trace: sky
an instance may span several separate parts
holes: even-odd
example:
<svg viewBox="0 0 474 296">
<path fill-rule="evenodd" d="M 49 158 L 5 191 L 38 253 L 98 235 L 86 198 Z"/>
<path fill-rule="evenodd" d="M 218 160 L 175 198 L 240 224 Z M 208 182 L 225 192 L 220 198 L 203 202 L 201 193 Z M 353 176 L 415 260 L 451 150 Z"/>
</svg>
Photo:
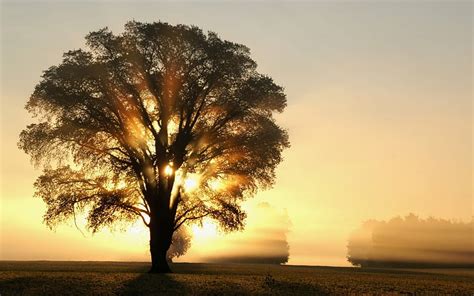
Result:
<svg viewBox="0 0 474 296">
<path fill-rule="evenodd" d="M 244 44 L 249 47 L 260 72 L 267 74 L 284 87 L 288 100 L 288 107 L 276 120 L 289 132 L 291 147 L 284 152 L 284 160 L 278 167 L 275 185 L 272 189 L 260 192 L 243 206 L 248 210 L 251 223 L 259 223 L 251 213 L 259 204 L 266 203 L 289 219 L 287 238 L 290 248 L 290 264 L 347 266 L 347 241 L 353 231 L 368 219 L 384 220 L 413 213 L 425 218 L 430 216 L 454 220 L 469 221 L 473 215 L 472 136 L 472 114 L 473 56 L 472 29 L 473 4 L 469 2 L 386 1 L 378 2 L 298 2 L 240 1 L 212 2 L 155 2 L 151 1 L 119 2 L 1 1 L 1 14 L 0 223 L 0 260 L 148 260 L 147 235 L 138 224 L 123 231 L 104 231 L 95 235 L 78 231 L 72 224 L 61 226 L 52 232 L 41 222 L 45 208 L 41 200 L 33 198 L 33 182 L 41 172 L 32 166 L 27 155 L 17 148 L 18 135 L 32 120 L 24 107 L 43 71 L 60 62 L 63 52 L 84 46 L 84 37 L 88 32 L 108 26 L 114 33 L 120 33 L 128 20 L 190 24 L 218 33 L 221 38 Z M 211 241 L 226 237 L 209 228 L 205 235 L 196 230 L 197 239 L 189 252 L 181 261 L 201 261 L 210 249 Z"/>
</svg>

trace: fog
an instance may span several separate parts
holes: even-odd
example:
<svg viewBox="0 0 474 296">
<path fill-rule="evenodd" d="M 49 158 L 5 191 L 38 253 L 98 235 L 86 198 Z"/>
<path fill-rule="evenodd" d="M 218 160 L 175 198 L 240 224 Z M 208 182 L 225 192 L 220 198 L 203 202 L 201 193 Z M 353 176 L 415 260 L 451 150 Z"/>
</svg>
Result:
<svg viewBox="0 0 474 296">
<path fill-rule="evenodd" d="M 265 263 L 280 264 L 288 262 L 290 248 L 287 239 L 287 235 L 290 229 L 291 224 L 286 211 L 277 209 L 268 203 L 260 203 L 249 210 L 245 228 L 243 231 L 225 234 L 219 233 L 205 237 L 194 236 L 190 252 L 185 256 L 184 260 L 188 260 L 206 262 L 226 262 L 249 263 Z"/>
<path fill-rule="evenodd" d="M 278 1 L 270 5 L 265 1 L 178 2 L 149 1 L 145 3 L 106 1 L 100 2 L 76 1 L 72 3 L 21 1 L 2 1 L 2 61 L 0 127 L 0 260 L 109 260 L 146 261 L 150 259 L 148 230 L 140 222 L 124 232 L 107 230 L 85 237 L 71 224 L 60 225 L 54 232 L 42 224 L 45 203 L 33 197 L 33 183 L 40 172 L 34 170 L 27 156 L 17 148 L 18 136 L 31 120 L 24 107 L 44 69 L 59 62 L 63 52 L 84 46 L 84 34 L 107 26 L 118 34 L 126 21 L 165 21 L 175 24 L 195 25 L 218 33 L 222 38 L 248 46 L 260 70 L 285 87 L 289 106 L 277 120 L 289 131 L 292 147 L 284 152 L 284 159 L 276 173 L 277 178 L 273 189 L 258 192 L 251 202 L 269 201 L 275 210 L 286 208 L 293 224 L 287 236 L 291 254 L 288 264 L 347 266 L 347 240 L 351 232 L 369 217 L 387 221 L 392 217 L 412 211 L 424 217 L 460 218 L 468 222 L 473 213 L 472 134 L 472 4 L 452 1 L 366 1 L 350 4 L 339 1 Z M 223 246 L 242 248 L 246 233 L 253 232 L 251 246 L 263 233 L 251 230 L 255 222 L 264 222 L 265 217 L 257 218 L 250 208 L 246 229 L 239 233 L 212 237 L 194 237 L 188 253 L 175 261 L 199 262 L 217 252 L 231 255 L 237 252 L 224 252 Z"/>
<path fill-rule="evenodd" d="M 423 267 L 474 267 L 474 253 L 473 242 L 474 220 L 467 222 L 453 221 L 433 218 L 419 219 L 414 213 L 403 218 L 397 217 L 386 222 L 373 220 L 367 221 L 353 233 L 348 242 L 348 261 L 357 266 L 370 267 L 378 266 Z"/>
</svg>

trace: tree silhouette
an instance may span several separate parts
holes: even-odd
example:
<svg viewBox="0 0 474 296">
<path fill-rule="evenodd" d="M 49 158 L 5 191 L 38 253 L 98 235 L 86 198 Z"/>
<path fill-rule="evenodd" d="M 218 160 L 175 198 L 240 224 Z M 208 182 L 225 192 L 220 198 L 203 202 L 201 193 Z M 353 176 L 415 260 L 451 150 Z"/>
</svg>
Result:
<svg viewBox="0 0 474 296">
<path fill-rule="evenodd" d="M 173 26 L 166 23 L 142 23 L 133 21 L 126 23 L 123 34 L 115 35 L 106 28 L 86 35 L 87 48 L 66 52 L 61 63 L 46 70 L 25 107 L 38 120 L 21 132 L 19 145 L 44 172 L 35 183 L 35 195 L 43 199 L 48 207 L 43 220 L 51 227 L 82 212 L 87 214 L 88 228 L 93 232 L 105 226 L 111 226 L 117 221 L 132 221 L 141 218 L 150 231 L 151 272 L 170 272 L 165 256 L 175 232 L 182 224 L 199 223 L 205 217 L 215 219 L 225 232 L 242 228 L 245 215 L 239 205 L 240 201 L 253 195 L 258 188 L 271 186 L 274 179 L 274 171 L 281 158 L 282 149 L 289 146 L 287 133 L 274 122 L 273 112 L 282 112 L 286 105 L 286 97 L 281 87 L 275 84 L 271 78 L 256 72 L 256 63 L 249 57 L 249 49 L 242 45 L 222 40 L 214 33 L 204 33 L 198 27 L 181 25 Z"/>
</svg>

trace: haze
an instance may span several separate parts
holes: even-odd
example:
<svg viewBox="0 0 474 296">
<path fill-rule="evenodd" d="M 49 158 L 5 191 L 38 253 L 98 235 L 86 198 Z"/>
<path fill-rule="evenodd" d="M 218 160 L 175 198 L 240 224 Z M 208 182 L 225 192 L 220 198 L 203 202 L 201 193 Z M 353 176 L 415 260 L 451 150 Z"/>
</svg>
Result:
<svg viewBox="0 0 474 296">
<path fill-rule="evenodd" d="M 326 265 L 346 265 L 346 244 L 351 232 L 368 219 L 385 220 L 412 212 L 423 218 L 430 216 L 469 221 L 473 213 L 472 192 L 472 2 L 429 3 L 425 2 L 355 3 L 293 2 L 232 2 L 222 3 L 200 2 L 159 3 L 141 2 L 7 2 L 1 2 L 1 173 L 0 260 L 148 260 L 148 238 L 137 225 L 123 232 L 104 232 L 84 237 L 71 223 L 51 231 L 41 222 L 44 208 L 41 200 L 33 198 L 33 183 L 39 172 L 32 167 L 27 156 L 17 148 L 18 134 L 32 120 L 23 108 L 43 70 L 60 62 L 63 52 L 84 46 L 84 36 L 89 32 L 106 26 L 119 33 L 128 20 L 192 24 L 218 33 L 222 38 L 249 46 L 261 73 L 267 73 L 286 89 L 288 108 L 277 120 L 289 131 L 292 147 L 284 152 L 285 161 L 278 167 L 275 188 L 260 193 L 246 204 L 250 221 L 259 221 L 251 214 L 256 205 L 266 202 L 278 211 L 286 212 L 291 225 L 287 238 L 290 246 L 289 264 Z M 189 253 L 179 261 L 200 261 L 206 252 L 212 253 L 212 248 L 196 239 Z M 223 243 L 232 252 L 239 244 Z"/>
</svg>

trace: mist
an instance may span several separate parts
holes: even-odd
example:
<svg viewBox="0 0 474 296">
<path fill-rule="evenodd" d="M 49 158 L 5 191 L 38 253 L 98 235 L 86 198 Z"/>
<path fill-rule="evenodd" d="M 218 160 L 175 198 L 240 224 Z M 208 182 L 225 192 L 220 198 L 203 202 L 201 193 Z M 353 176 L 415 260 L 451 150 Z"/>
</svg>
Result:
<svg viewBox="0 0 474 296">
<path fill-rule="evenodd" d="M 392 219 L 387 222 L 372 220 L 367 221 L 351 235 L 348 244 L 348 261 L 355 266 L 370 267 L 474 267 L 474 250 L 473 246 L 474 220 L 463 222 L 432 218 L 422 219 L 413 214 L 411 214 L 403 218 L 397 217 Z"/>
<path fill-rule="evenodd" d="M 227 234 L 219 233 L 215 236 L 209 237 L 201 240 L 195 236 L 193 240 L 193 247 L 183 260 L 190 258 L 194 261 L 221 263 L 225 262 L 234 263 L 258 263 L 281 264 L 287 263 L 289 259 L 289 252 L 290 248 L 287 239 L 287 235 L 290 229 L 291 223 L 286 211 L 277 209 L 268 203 L 260 203 L 247 211 L 248 213 L 244 230 Z"/>
</svg>

